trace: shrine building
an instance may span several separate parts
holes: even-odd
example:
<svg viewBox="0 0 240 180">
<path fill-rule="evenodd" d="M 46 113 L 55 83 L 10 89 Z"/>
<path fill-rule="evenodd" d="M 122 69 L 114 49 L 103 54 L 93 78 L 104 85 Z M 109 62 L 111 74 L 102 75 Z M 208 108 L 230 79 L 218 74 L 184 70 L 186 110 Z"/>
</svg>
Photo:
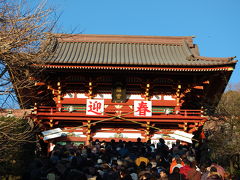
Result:
<svg viewBox="0 0 240 180">
<path fill-rule="evenodd" d="M 150 140 L 158 140 L 160 136 L 172 138 L 171 134 L 176 130 L 193 133 L 199 130 L 207 119 L 207 113 L 216 107 L 233 71 L 237 61 L 233 57 L 219 58 L 201 56 L 197 45 L 193 43 L 193 37 L 189 36 L 137 36 L 115 35 L 56 34 L 49 48 L 52 52 L 51 56 L 46 57 L 43 64 L 35 64 L 33 68 L 39 68 L 40 73 L 34 77 L 36 84 L 27 97 L 22 91 L 18 97 L 24 104 L 23 108 L 34 108 L 32 115 L 35 123 L 44 131 L 59 128 L 64 135 L 53 139 L 60 141 L 70 141 L 87 143 L 96 139 L 108 141 L 112 139 L 118 140 L 135 141 L 139 136 L 143 142 Z"/>
</svg>

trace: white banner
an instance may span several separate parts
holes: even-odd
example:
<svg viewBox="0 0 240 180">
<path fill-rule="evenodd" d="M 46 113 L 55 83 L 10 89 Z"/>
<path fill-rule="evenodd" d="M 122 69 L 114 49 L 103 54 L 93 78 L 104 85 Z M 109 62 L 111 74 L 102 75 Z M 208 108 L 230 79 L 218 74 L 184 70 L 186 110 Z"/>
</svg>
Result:
<svg viewBox="0 0 240 180">
<path fill-rule="evenodd" d="M 191 139 L 194 135 L 190 133 L 187 133 L 183 131 L 176 130 L 174 133 L 175 134 L 186 137 Z"/>
<path fill-rule="evenodd" d="M 59 128 L 54 128 L 56 129 L 46 130 L 48 131 L 44 131 L 41 133 L 45 136 L 56 133 L 62 132 L 63 131 Z"/>
<path fill-rule="evenodd" d="M 46 130 L 48 131 L 43 131 L 42 133 L 44 136 L 43 140 L 47 140 L 56 138 L 60 137 L 64 134 L 60 128 L 54 128 L 56 129 Z"/>
<path fill-rule="evenodd" d="M 43 140 L 47 140 L 56 138 L 60 137 L 65 133 L 60 132 L 59 133 L 49 134 L 51 135 L 44 136 Z"/>
<path fill-rule="evenodd" d="M 192 143 L 192 137 L 195 136 L 189 133 L 187 133 L 183 131 L 176 130 L 174 133 L 175 134 L 170 134 L 168 135 L 172 137 L 172 138 L 180 140 L 185 142 Z"/>
<path fill-rule="evenodd" d="M 152 102 L 150 101 L 134 101 L 134 116 L 152 116 Z"/>
<path fill-rule="evenodd" d="M 104 111 L 104 100 L 97 100 L 91 99 L 87 99 L 86 115 L 103 115 Z"/>
</svg>

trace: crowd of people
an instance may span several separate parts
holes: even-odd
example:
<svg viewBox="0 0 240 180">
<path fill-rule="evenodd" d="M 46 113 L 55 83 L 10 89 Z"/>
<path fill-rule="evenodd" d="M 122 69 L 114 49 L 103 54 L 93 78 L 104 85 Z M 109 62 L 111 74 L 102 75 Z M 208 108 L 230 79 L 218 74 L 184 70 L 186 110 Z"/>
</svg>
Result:
<svg viewBox="0 0 240 180">
<path fill-rule="evenodd" d="M 151 142 L 142 142 L 139 137 L 136 142 L 128 142 L 122 141 L 116 142 L 113 140 L 110 142 L 101 142 L 98 140 L 94 141 L 88 146 L 83 145 L 75 146 L 73 144 L 63 145 L 56 144 L 53 150 L 46 159 L 36 160 L 31 164 L 25 175 L 25 179 L 34 180 L 118 180 L 223 180 L 231 179 L 228 173 L 218 164 L 207 159 L 202 159 L 199 157 L 199 153 L 191 144 L 187 145 L 182 145 L 178 139 L 170 149 L 165 143 L 164 139 L 161 138 L 157 144 L 151 144 Z"/>
</svg>

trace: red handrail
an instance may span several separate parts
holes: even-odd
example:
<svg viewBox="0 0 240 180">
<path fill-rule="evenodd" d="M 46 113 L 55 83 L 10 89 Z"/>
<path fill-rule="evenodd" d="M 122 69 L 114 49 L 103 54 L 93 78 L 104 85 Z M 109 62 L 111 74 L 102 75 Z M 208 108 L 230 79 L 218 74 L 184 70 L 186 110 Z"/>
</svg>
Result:
<svg viewBox="0 0 240 180">
<path fill-rule="evenodd" d="M 70 112 L 69 106 L 62 107 L 60 108 L 56 107 L 44 106 L 40 106 L 34 109 L 34 113 L 37 114 L 45 113 L 53 115 L 53 114 L 61 112 L 62 113 L 66 112 L 67 113 L 71 112 L 74 113 L 86 114 L 86 107 L 83 107 L 86 105 L 81 105 L 77 106 L 74 106 L 72 110 Z M 152 114 L 155 115 L 170 115 L 189 116 L 202 116 L 203 114 L 202 110 L 183 109 L 178 110 L 172 109 L 169 110 L 168 113 L 166 113 L 166 109 L 157 109 L 157 111 L 155 110 L 152 111 Z M 107 106 L 104 110 L 105 113 L 110 113 L 110 114 L 114 113 L 114 115 L 117 111 L 121 111 L 121 113 L 125 113 L 133 111 L 128 105 L 122 105 L 122 107 L 121 108 L 117 108 L 113 105 L 107 105 Z"/>
</svg>

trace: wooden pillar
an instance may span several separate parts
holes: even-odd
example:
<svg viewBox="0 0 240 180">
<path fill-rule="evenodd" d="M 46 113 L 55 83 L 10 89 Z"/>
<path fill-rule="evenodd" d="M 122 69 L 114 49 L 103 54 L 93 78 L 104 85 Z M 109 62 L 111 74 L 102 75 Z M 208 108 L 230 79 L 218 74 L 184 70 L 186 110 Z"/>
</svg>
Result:
<svg viewBox="0 0 240 180">
<path fill-rule="evenodd" d="M 86 140 L 86 145 L 89 145 L 92 138 L 91 135 L 91 123 L 90 125 L 91 121 L 89 119 L 87 122 L 87 128 L 86 137 L 87 135 Z"/>
<path fill-rule="evenodd" d="M 92 99 L 93 97 L 93 85 L 91 80 L 89 83 L 88 95 L 89 99 Z"/>
<path fill-rule="evenodd" d="M 201 107 L 201 117 L 205 116 L 204 115 L 204 109 L 202 105 Z"/>
<path fill-rule="evenodd" d="M 57 84 L 57 89 L 58 87 L 57 92 L 57 107 L 60 112 L 62 108 L 61 98 L 62 100 L 62 93 L 61 84 L 59 81 Z"/>
<path fill-rule="evenodd" d="M 52 129 L 53 125 L 53 119 L 50 119 L 49 121 L 49 125 Z"/>
<path fill-rule="evenodd" d="M 37 104 L 38 103 L 34 103 L 33 113 L 36 114 L 37 114 L 37 109 L 38 111 Z"/>
<path fill-rule="evenodd" d="M 176 99 L 177 103 L 176 110 L 175 108 L 176 112 L 179 112 L 180 110 L 180 101 L 181 89 L 181 85 L 179 84 L 177 88 L 176 94 L 177 98 Z"/>
<path fill-rule="evenodd" d="M 147 122 L 146 126 L 146 130 L 145 139 L 146 142 L 151 139 L 150 133 L 150 129 L 149 125 L 150 127 L 150 122 Z"/>
<path fill-rule="evenodd" d="M 199 126 L 199 123 L 195 123 L 195 125 L 194 130 L 197 131 Z"/>
<path fill-rule="evenodd" d="M 33 118 L 32 117 L 34 123 L 40 127 L 42 125 L 40 125 L 42 121 L 43 120 L 39 120 L 37 117 L 38 111 L 37 103 L 34 103 L 34 105 L 32 115 L 34 115 Z"/>
<path fill-rule="evenodd" d="M 148 83 L 146 84 L 145 93 L 145 100 L 148 101 L 150 100 L 150 96 L 149 92 L 150 88 L 150 83 Z"/>
<path fill-rule="evenodd" d="M 61 111 L 61 107 L 62 109 L 61 104 L 61 85 L 59 81 L 57 84 L 58 88 L 56 89 L 55 89 L 50 85 L 47 86 L 47 90 L 48 89 L 52 91 L 53 99 L 56 105 L 58 111 Z"/>
<path fill-rule="evenodd" d="M 186 132 L 188 128 L 188 123 L 185 122 L 183 128 L 184 131 Z"/>
</svg>

